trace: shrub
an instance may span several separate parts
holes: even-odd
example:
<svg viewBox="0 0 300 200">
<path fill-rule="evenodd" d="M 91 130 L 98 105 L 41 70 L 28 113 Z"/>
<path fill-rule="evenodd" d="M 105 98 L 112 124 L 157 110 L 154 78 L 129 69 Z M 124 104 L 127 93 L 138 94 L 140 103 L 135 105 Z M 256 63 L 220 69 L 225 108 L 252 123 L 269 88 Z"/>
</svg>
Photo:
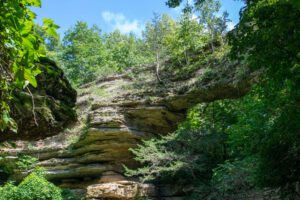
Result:
<svg viewBox="0 0 300 200">
<path fill-rule="evenodd" d="M 4 185 L 6 186 L 0 187 L 0 200 L 15 200 L 19 199 L 16 197 L 18 197 L 17 192 L 18 194 L 18 188 L 10 182 L 8 183 Z"/>
<path fill-rule="evenodd" d="M 23 200 L 38 200 L 36 199 L 43 200 L 62 200 L 60 189 L 58 188 L 53 184 L 49 182 L 43 177 L 37 174 L 33 173 L 34 174 L 31 174 L 27 177 L 24 180 L 18 187 L 18 195 L 22 197 Z"/>
<path fill-rule="evenodd" d="M 255 184 L 255 172 L 257 167 L 258 159 L 254 157 L 247 157 L 247 158 L 243 160 L 227 161 L 222 164 L 220 164 L 217 168 L 213 169 L 212 184 L 217 191 L 224 195 L 233 194 L 235 194 L 242 191 L 252 190 Z"/>
<path fill-rule="evenodd" d="M 63 200 L 61 193 L 61 190 L 53 184 L 49 182 L 45 179 L 43 171 L 39 168 L 40 169 L 37 169 L 23 180 L 18 186 L 13 185 L 12 183 L 8 183 L 4 186 L 0 188 L 0 194 L 1 192 L 0 200 L 20 200 L 21 197 L 22 199 L 23 200 Z"/>
<path fill-rule="evenodd" d="M 36 164 L 38 159 L 34 157 L 26 155 L 22 155 L 20 156 L 19 156 L 17 161 L 16 164 L 17 168 L 21 170 L 28 170 L 32 169 L 35 164 Z"/>
</svg>

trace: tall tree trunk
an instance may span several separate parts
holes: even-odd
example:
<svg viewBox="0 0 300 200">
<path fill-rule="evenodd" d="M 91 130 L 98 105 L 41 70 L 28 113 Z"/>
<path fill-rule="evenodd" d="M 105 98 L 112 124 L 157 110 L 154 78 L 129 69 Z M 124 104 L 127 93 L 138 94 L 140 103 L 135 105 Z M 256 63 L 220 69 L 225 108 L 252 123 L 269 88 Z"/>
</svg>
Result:
<svg viewBox="0 0 300 200">
<path fill-rule="evenodd" d="M 214 52 L 215 47 L 214 49 L 214 43 L 213 45 L 214 41 L 214 34 L 213 27 L 210 25 L 208 25 L 209 30 L 210 28 L 211 39 L 210 43 L 212 52 Z"/>
<path fill-rule="evenodd" d="M 161 83 L 162 82 L 159 75 L 160 66 L 159 59 L 159 52 L 157 52 L 156 55 L 156 76 L 159 83 Z"/>
<path fill-rule="evenodd" d="M 214 37 L 212 33 L 210 44 L 211 44 L 211 49 L 213 53 L 214 51 L 214 46 L 213 41 L 214 43 L 213 39 L 214 41 Z"/>
<path fill-rule="evenodd" d="M 184 52 L 186 63 L 187 66 L 189 63 L 188 54 L 187 50 L 188 51 L 186 48 Z"/>
</svg>

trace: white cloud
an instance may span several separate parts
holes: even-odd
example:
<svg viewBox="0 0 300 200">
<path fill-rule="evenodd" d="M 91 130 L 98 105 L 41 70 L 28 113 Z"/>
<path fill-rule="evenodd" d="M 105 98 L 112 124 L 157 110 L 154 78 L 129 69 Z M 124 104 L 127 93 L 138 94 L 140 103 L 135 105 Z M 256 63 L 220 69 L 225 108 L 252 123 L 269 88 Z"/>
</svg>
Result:
<svg viewBox="0 0 300 200">
<path fill-rule="evenodd" d="M 117 23 L 115 26 L 115 28 L 120 30 L 121 32 L 126 33 L 135 32 L 137 33 L 141 31 L 141 28 L 138 21 L 136 20 L 135 20 L 131 22 L 126 21 L 122 23 Z"/>
<path fill-rule="evenodd" d="M 198 19 L 198 16 L 193 13 L 192 16 L 193 21 L 194 20 Z"/>
<path fill-rule="evenodd" d="M 119 13 L 114 13 L 107 11 L 106 11 L 102 13 L 102 18 L 107 22 L 113 22 L 111 21 L 120 22 L 126 20 L 125 16 L 123 14 Z"/>
<path fill-rule="evenodd" d="M 234 29 L 234 27 L 236 24 L 232 22 L 227 22 L 227 30 L 230 31 Z"/>
<path fill-rule="evenodd" d="M 136 20 L 129 20 L 124 14 L 120 13 L 115 13 L 108 11 L 104 11 L 106 12 L 102 12 L 102 18 L 103 18 L 105 22 L 110 24 L 114 30 L 118 30 L 122 33 L 127 34 L 132 32 L 136 34 L 137 36 L 141 36 L 144 25 L 139 21 L 135 19 Z"/>
</svg>

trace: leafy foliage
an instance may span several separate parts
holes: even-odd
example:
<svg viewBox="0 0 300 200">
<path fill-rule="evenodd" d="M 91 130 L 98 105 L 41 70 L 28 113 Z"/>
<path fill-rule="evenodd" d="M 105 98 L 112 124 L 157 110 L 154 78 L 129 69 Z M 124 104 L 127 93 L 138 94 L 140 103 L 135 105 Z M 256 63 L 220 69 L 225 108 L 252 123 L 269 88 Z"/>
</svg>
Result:
<svg viewBox="0 0 300 200">
<path fill-rule="evenodd" d="M 73 194 L 75 193 L 68 189 L 62 189 L 61 193 L 63 200 L 77 200 L 81 199 L 77 197 L 76 194 Z"/>
<path fill-rule="evenodd" d="M 145 165 L 143 167 L 133 171 L 126 168 L 128 175 L 132 176 L 141 175 L 144 181 L 159 178 L 170 177 L 168 178 L 185 177 L 182 181 L 195 182 L 201 177 L 201 181 L 205 182 L 209 181 L 213 169 L 216 165 L 224 160 L 226 153 L 225 140 L 226 138 L 225 131 L 232 122 L 234 118 L 230 112 L 230 109 L 226 108 L 227 102 L 220 102 L 212 104 L 202 104 L 190 111 L 186 122 L 182 123 L 176 132 L 166 136 L 157 139 L 153 139 L 146 141 L 136 149 L 131 150 L 136 157 L 136 160 Z"/>
<path fill-rule="evenodd" d="M 173 8 L 177 7 L 181 4 L 183 0 L 168 0 L 166 3 L 168 6 Z M 194 0 L 195 4 L 198 5 L 204 2 L 206 0 Z"/>
<path fill-rule="evenodd" d="M 193 16 L 191 12 L 185 12 L 181 17 L 178 26 L 179 26 L 175 31 L 175 35 L 172 39 L 174 40 L 170 42 L 171 53 L 172 59 L 182 63 L 180 64 L 185 65 L 189 65 L 191 60 L 191 57 L 193 57 L 193 54 L 200 52 L 205 46 L 208 42 L 208 38 L 206 33 L 205 33 L 203 28 L 204 28 L 203 24 L 199 24 L 198 20 L 193 18 Z M 181 60 L 184 60 L 185 62 L 181 62 Z"/>
<path fill-rule="evenodd" d="M 4 156 L 0 156 L 0 171 L 8 176 L 14 174 L 16 170 L 19 171 L 29 171 L 34 169 L 36 162 L 37 164 L 38 159 L 34 157 L 27 155 L 18 155 L 18 156 L 16 159 L 12 160 L 13 159 L 8 159 Z"/>
<path fill-rule="evenodd" d="M 146 50 L 143 44 L 143 41 L 133 34 L 125 35 L 126 34 L 121 34 L 119 30 L 114 31 L 114 32 L 107 34 L 104 35 L 104 44 L 107 51 L 108 59 L 109 63 L 107 64 L 111 67 L 115 68 L 119 71 L 121 71 L 137 65 L 141 63 L 146 63 L 152 61 L 149 59 L 147 59 L 147 52 L 143 53 L 142 54 L 143 49 L 145 52 Z"/>
<path fill-rule="evenodd" d="M 20 197 L 25 200 L 63 200 L 60 189 L 53 184 L 49 182 L 44 178 L 43 173 L 41 169 L 36 169 L 35 171 L 28 176 L 17 186 L 13 185 L 12 183 L 8 183 L 2 187 L 0 187 L 0 192 L 1 194 L 0 199 L 3 200 L 18 200 L 21 198 Z"/>
<path fill-rule="evenodd" d="M 249 0 L 241 18 L 241 22 L 231 36 L 232 54 L 234 58 L 246 61 L 252 69 L 259 69 L 264 70 L 261 80 L 261 85 L 255 92 L 252 98 L 256 98 L 254 102 L 260 106 L 254 108 L 254 115 L 251 128 L 250 126 L 247 131 L 240 128 L 246 121 L 246 117 L 252 116 L 250 110 L 245 117 L 240 118 L 241 126 L 237 127 L 240 131 L 239 135 L 249 135 L 252 126 L 257 129 L 256 133 L 251 131 L 255 142 L 261 141 L 257 149 L 261 159 L 259 171 L 260 175 L 258 180 L 261 185 L 286 188 L 293 187 L 294 184 L 299 181 L 299 171 L 296 166 L 300 165 L 299 132 L 300 128 L 299 124 L 300 114 L 299 103 L 300 95 L 299 86 L 300 82 L 299 59 L 299 51 L 300 27 L 297 19 L 300 15 L 300 10 L 299 3 L 293 0 L 275 1 L 267 0 L 253 1 Z M 246 152 L 250 154 L 251 150 Z M 256 145 L 251 142 L 252 146 Z"/>
<path fill-rule="evenodd" d="M 197 13 L 199 13 L 199 17 L 200 21 L 205 27 L 209 34 L 210 44 L 212 51 L 214 51 L 215 47 L 214 43 L 217 41 L 221 41 L 223 44 L 223 37 L 225 36 L 226 32 L 227 24 L 228 20 L 228 16 L 229 14 L 225 11 L 222 16 L 218 16 L 220 15 L 216 14 L 220 12 L 221 5 L 220 1 L 214 0 L 205 0 L 204 2 L 200 4 L 196 4 L 195 8 Z"/>
<path fill-rule="evenodd" d="M 141 176 L 143 181 L 161 180 L 166 182 L 179 179 L 182 184 L 191 184 L 196 188 L 191 198 L 202 199 L 206 195 L 217 195 L 211 198 L 226 199 L 239 192 L 255 189 L 259 186 L 264 187 L 280 188 L 283 194 L 297 194 L 300 174 L 300 105 L 300 24 L 298 20 L 300 16 L 300 5 L 298 0 L 245 0 L 246 7 L 241 11 L 241 18 L 235 29 L 230 32 L 228 39 L 232 58 L 249 67 L 251 71 L 260 71 L 259 80 L 248 95 L 238 100 L 225 100 L 201 104 L 189 111 L 187 120 L 179 126 L 177 131 L 168 135 L 145 141 L 135 149 L 131 150 L 143 167 L 133 170 L 125 167 L 128 176 Z M 228 49 L 226 26 L 228 14 L 219 15 L 221 4 L 213 0 L 195 0 L 193 6 L 187 5 L 178 22 L 166 15 L 155 15 L 152 21 L 148 23 L 141 39 L 132 34 L 124 35 L 117 31 L 104 35 L 97 26 L 89 27 L 85 22 L 79 22 L 67 32 L 61 44 L 55 32 L 56 26 L 51 19 L 45 19 L 42 27 L 34 25 L 33 20 L 36 16 L 30 11 L 29 6 L 40 6 L 40 0 L 13 0 L 0 2 L 0 47 L 1 55 L 0 66 L 1 70 L 0 81 L 0 130 L 9 129 L 16 131 L 16 124 L 10 116 L 9 102 L 13 99 L 11 92 L 16 88 L 23 89 L 30 85 L 36 88 L 37 84 L 35 77 L 42 71 L 34 64 L 42 56 L 47 55 L 56 59 L 63 65 L 67 75 L 76 86 L 97 78 L 119 72 L 142 63 L 156 62 L 156 72 L 159 80 L 159 65 L 162 59 L 169 59 L 182 67 L 181 71 L 186 71 L 199 63 L 205 63 L 206 52 L 216 60 L 225 55 Z M 61 199 L 59 190 L 53 185 L 49 183 L 39 173 L 34 173 L 29 176 L 17 187 L 9 183 L 0 189 L 2 199 L 17 199 L 21 194 L 26 199 Z M 28 169 L 35 162 L 32 157 L 19 158 L 19 168 Z M 170 0 L 166 3 L 171 7 L 180 6 L 182 0 Z M 208 80 L 215 75 L 209 68 L 202 78 Z M 43 186 L 42 190 L 37 190 L 38 186 Z"/>
<path fill-rule="evenodd" d="M 67 76 L 73 84 L 73 86 L 77 86 L 96 79 L 96 78 L 103 77 L 114 74 L 141 63 L 149 62 L 147 51 L 140 51 L 145 49 L 142 41 L 132 34 L 128 35 L 121 34 L 118 30 L 108 34 L 102 34 L 101 29 L 95 25 L 90 27 L 84 22 L 78 21 L 75 26 L 67 30 L 62 43 L 57 43 L 43 33 L 41 34 L 46 41 L 51 41 L 48 45 L 48 55 L 59 61 Z"/>
<path fill-rule="evenodd" d="M 78 22 L 75 26 L 67 31 L 63 40 L 62 60 L 66 61 L 62 63 L 63 67 L 65 70 L 67 76 L 72 80 L 75 85 L 79 83 L 84 83 L 88 80 L 95 79 L 96 75 L 96 69 L 101 66 L 101 61 L 105 59 L 104 54 L 103 56 L 104 48 L 102 39 L 100 36 L 100 30 L 95 26 L 91 28 L 88 27 L 87 23 L 82 22 Z"/>
<path fill-rule="evenodd" d="M 233 195 L 240 192 L 249 190 L 255 187 L 255 178 L 254 174 L 257 167 L 257 158 L 253 157 L 249 157 L 243 160 L 238 160 L 230 161 L 228 160 L 221 164 L 213 170 L 213 175 L 211 180 L 213 188 L 220 194 L 218 195 L 224 198 L 229 195 Z"/>
<path fill-rule="evenodd" d="M 43 47 L 41 38 L 34 30 L 34 24 L 35 14 L 30 10 L 30 6 L 40 7 L 41 3 L 40 0 L 5 0 L 0 2 L 0 48 L 1 54 L 0 67 L 1 71 L 0 78 L 0 130 L 10 129 L 16 132 L 17 128 L 15 121 L 10 116 L 10 110 L 9 103 L 13 97 L 11 93 L 16 88 L 22 89 L 30 85 L 34 87 L 38 86 L 35 77 L 42 71 L 34 64 L 40 59 L 38 58 L 45 55 L 45 50 Z M 50 35 L 55 36 L 56 34 L 55 29 L 58 27 L 49 19 L 45 19 L 42 29 Z"/>
<path fill-rule="evenodd" d="M 145 166 L 135 171 L 129 170 L 128 175 L 141 175 L 145 180 L 159 177 L 163 174 L 170 178 L 179 175 L 180 179 L 189 182 L 193 176 L 181 172 L 190 168 L 195 175 L 192 183 L 195 187 L 193 198 L 200 199 L 209 193 L 211 198 L 224 199 L 243 191 L 250 191 L 259 187 L 266 187 L 279 188 L 283 195 L 288 195 L 290 199 L 295 199 L 299 192 L 296 187 L 299 182 L 300 172 L 299 129 L 300 111 L 299 106 L 300 94 L 299 87 L 300 83 L 299 68 L 299 35 L 300 28 L 297 20 L 300 16 L 300 6 L 298 2 L 293 0 L 264 0 L 254 1 L 245 1 L 246 7 L 241 13 L 241 21 L 230 34 L 231 57 L 247 65 L 251 71 L 260 71 L 260 78 L 258 83 L 245 98 L 226 102 L 223 107 L 219 101 L 218 106 L 213 106 L 216 102 L 209 103 L 205 111 L 190 112 L 189 116 L 194 113 L 188 121 L 179 127 L 177 131 L 171 135 L 145 142 L 133 151 L 137 159 Z M 210 0 L 203 2 L 195 1 L 195 7 L 201 14 L 201 20 L 206 19 L 203 26 L 210 29 L 209 23 L 219 24 L 218 28 L 211 27 L 210 33 L 212 37 L 208 40 L 211 46 L 215 44 L 214 39 L 219 37 L 213 31 L 217 30 L 221 37 L 226 19 L 226 13 L 221 23 L 217 17 L 209 15 L 220 8 L 218 4 Z M 203 136 L 217 136 L 222 136 L 220 142 L 209 140 Z M 169 1 L 168 3 L 171 7 L 180 5 L 181 1 Z M 215 147 L 222 146 L 215 149 L 207 148 L 205 144 Z M 205 172 L 206 178 L 200 172 Z M 191 128 L 190 124 L 194 124 L 194 128 Z M 203 160 L 198 158 L 208 158 Z"/>
<path fill-rule="evenodd" d="M 22 155 L 20 156 L 19 156 L 17 161 L 16 164 L 17 168 L 21 170 L 28 170 L 32 169 L 35 164 L 37 163 L 38 159 L 34 157 L 26 155 Z"/>
<path fill-rule="evenodd" d="M 159 82 L 160 80 L 159 76 L 160 64 L 164 61 L 169 59 L 182 65 L 188 65 L 196 59 L 193 59 L 196 54 L 202 53 L 204 48 L 211 42 L 210 35 L 205 29 L 206 25 L 204 24 L 205 20 L 200 20 L 193 17 L 192 9 L 190 12 L 183 14 L 179 21 L 175 21 L 169 16 L 165 14 L 155 14 L 151 22 L 146 23 L 146 26 L 141 38 L 138 37 L 133 34 L 122 34 L 117 30 L 110 33 L 103 34 L 100 28 L 95 25 L 90 27 L 84 22 L 77 22 L 74 27 L 70 28 L 66 33 L 61 43 L 48 35 L 42 31 L 38 32 L 45 39 L 47 50 L 47 55 L 59 62 L 75 87 L 94 80 L 103 77 L 122 72 L 133 67 L 139 67 L 140 64 L 156 63 L 156 71 Z M 221 43 L 224 36 L 224 27 L 225 19 L 218 18 L 209 24 L 214 28 L 214 42 Z M 208 11 L 210 17 L 215 19 L 218 10 Z"/>
</svg>

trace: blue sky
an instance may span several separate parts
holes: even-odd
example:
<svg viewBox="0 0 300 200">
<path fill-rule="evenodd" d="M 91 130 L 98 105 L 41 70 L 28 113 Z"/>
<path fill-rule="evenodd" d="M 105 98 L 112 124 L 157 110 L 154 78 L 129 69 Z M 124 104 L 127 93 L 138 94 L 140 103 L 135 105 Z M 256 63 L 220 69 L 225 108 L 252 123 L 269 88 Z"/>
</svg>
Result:
<svg viewBox="0 0 300 200">
<path fill-rule="evenodd" d="M 176 19 L 180 14 L 180 8 L 173 9 L 169 8 L 165 5 L 165 0 L 42 0 L 42 8 L 33 8 L 33 10 L 37 15 L 37 21 L 41 24 L 42 19 L 46 17 L 52 19 L 61 27 L 58 31 L 61 35 L 78 21 L 86 21 L 90 25 L 96 24 L 105 32 L 109 32 L 118 29 L 123 33 L 133 32 L 140 35 L 145 23 L 153 18 L 153 13 L 167 13 Z M 230 13 L 229 18 L 233 21 L 228 25 L 231 27 L 239 21 L 239 11 L 243 4 L 241 1 L 233 0 L 221 0 L 222 4 L 222 10 L 226 10 Z"/>
</svg>

